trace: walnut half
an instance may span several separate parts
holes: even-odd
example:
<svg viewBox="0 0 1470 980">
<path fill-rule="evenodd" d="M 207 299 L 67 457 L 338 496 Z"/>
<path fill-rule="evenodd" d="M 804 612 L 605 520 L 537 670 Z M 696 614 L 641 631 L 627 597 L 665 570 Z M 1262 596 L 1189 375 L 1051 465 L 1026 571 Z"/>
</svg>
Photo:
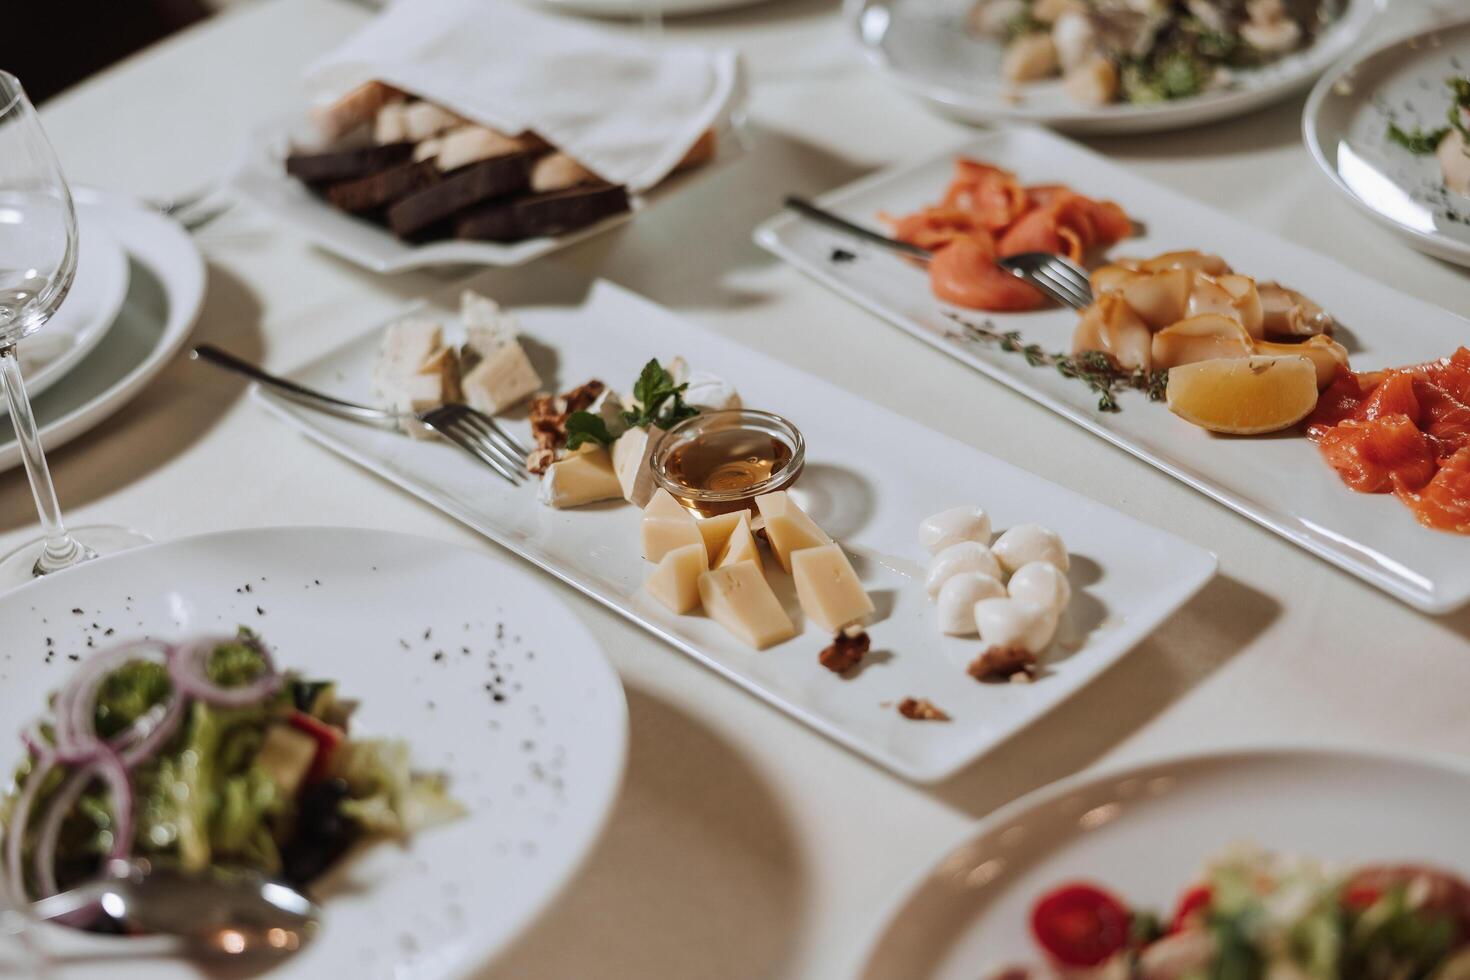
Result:
<svg viewBox="0 0 1470 980">
<path fill-rule="evenodd" d="M 821 665 L 836 673 L 841 673 L 859 664 L 870 649 L 871 643 L 869 636 L 865 631 L 848 629 L 838 633 L 835 637 L 832 644 L 820 652 L 819 659 Z"/>
<path fill-rule="evenodd" d="M 1007 680 L 1018 681 L 1028 681 L 1033 680 L 1037 669 L 1037 657 L 1023 647 L 1007 647 L 993 646 L 980 654 L 967 668 L 969 675 L 982 682 L 991 682 Z"/>
<path fill-rule="evenodd" d="M 950 721 L 950 716 L 927 699 L 918 699 L 911 697 L 906 697 L 898 705 L 897 710 L 902 716 L 911 720 L 926 721 Z"/>
</svg>

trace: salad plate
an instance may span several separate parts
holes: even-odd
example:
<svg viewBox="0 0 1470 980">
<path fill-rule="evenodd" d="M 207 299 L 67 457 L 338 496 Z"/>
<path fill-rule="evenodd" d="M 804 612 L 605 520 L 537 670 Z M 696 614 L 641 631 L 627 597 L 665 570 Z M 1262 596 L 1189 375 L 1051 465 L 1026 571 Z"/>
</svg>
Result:
<svg viewBox="0 0 1470 980">
<path fill-rule="evenodd" d="M 600 833 L 620 787 L 626 747 L 626 708 L 620 683 L 591 634 L 551 591 L 522 572 L 471 550 L 406 535 L 370 530 L 301 527 L 227 532 L 142 547 L 21 588 L 0 600 L 0 616 L 7 624 L 6 656 L 0 663 L 0 704 L 15 729 L 44 712 L 48 696 L 101 649 L 147 636 L 168 641 L 250 627 L 270 649 L 278 669 L 333 684 L 336 696 L 356 702 L 350 738 L 403 740 L 415 770 L 443 775 L 445 795 L 463 812 L 398 841 L 378 841 L 348 852 L 307 889 L 323 910 L 321 930 L 300 951 L 272 966 L 272 977 L 462 977 L 472 975 L 526 927 L 571 878 Z M 202 965 L 162 955 L 157 938 L 104 936 L 43 924 L 31 933 L 58 976 L 162 979 L 200 976 Z M 17 736 L 0 744 L 0 766 L 12 772 L 25 749 Z"/>
<path fill-rule="evenodd" d="M 115 317 L 98 334 L 95 347 L 67 373 L 67 381 L 34 399 L 33 406 L 44 447 L 51 451 L 100 423 L 133 398 L 169 361 L 186 341 L 204 300 L 205 265 L 191 237 L 177 224 L 123 196 L 79 188 L 73 192 L 80 220 L 102 226 L 117 240 L 126 256 L 125 294 Z M 0 471 L 20 465 L 21 456 L 10 424 L 0 425 Z M 50 326 L 35 336 L 43 339 Z"/>
<path fill-rule="evenodd" d="M 1053 369 L 1033 367 L 1020 354 L 969 337 L 948 314 L 964 312 L 934 299 L 925 270 L 876 247 L 854 244 L 850 236 L 784 213 L 758 227 L 755 241 L 840 295 L 1339 567 L 1428 613 L 1448 613 L 1470 600 L 1470 570 L 1459 535 L 1423 528 L 1406 508 L 1383 496 L 1350 491 L 1307 438 L 1222 438 L 1188 424 L 1137 391 L 1123 394 L 1117 411 L 1102 411 L 1096 392 Z M 1470 334 L 1465 320 L 1129 173 L 1075 144 L 1040 130 L 1018 128 L 984 135 L 937 157 L 890 168 L 819 198 L 821 205 L 857 223 L 879 228 L 878 214 L 914 211 L 937 197 L 949 180 L 956 156 L 973 157 L 1013 171 L 1030 184 L 1066 183 L 1084 194 L 1117 202 L 1140 227 L 1108 252 L 1115 257 L 1195 249 L 1218 254 L 1239 272 L 1266 280 L 1279 277 L 1340 316 L 1343 340 L 1358 371 L 1422 362 L 1452 354 Z M 1079 317 L 1071 310 L 1048 308 L 1022 313 L 968 313 L 967 322 L 988 324 L 996 335 L 1012 330 L 1049 351 L 1069 350 Z"/>
<path fill-rule="evenodd" d="M 581 229 L 553 237 L 538 237 L 510 243 L 448 239 L 419 244 L 404 242 L 384 228 L 334 207 L 285 172 L 284 163 L 295 136 L 300 137 L 304 123 L 299 117 L 283 117 L 256 130 L 247 140 L 228 182 L 238 193 L 321 248 L 371 271 L 386 274 L 449 265 L 519 266 L 619 226 L 680 187 L 739 155 L 740 131 L 731 126 L 721 133 L 715 158 L 706 165 L 686 173 L 673 175 L 649 192 L 632 197 L 629 209 Z"/>
<path fill-rule="evenodd" d="M 1339 13 L 1307 46 L 1257 68 L 1235 70 L 1228 84 L 1188 97 L 1142 103 L 1083 104 L 1057 80 L 1013 84 L 1001 77 L 1005 50 L 1001 39 L 977 35 L 971 26 L 973 0 L 845 0 L 845 16 L 868 61 L 900 88 L 945 114 L 972 123 L 1015 122 L 1037 124 L 1077 133 L 1135 133 L 1185 128 L 1252 112 L 1306 89 L 1324 71 L 1361 41 L 1384 7 L 1384 0 L 1344 0 Z"/>
<path fill-rule="evenodd" d="M 1201 867 L 1245 844 L 1282 856 L 1308 857 L 1351 869 L 1383 863 L 1434 867 L 1459 876 L 1470 872 L 1470 851 L 1456 816 L 1470 801 L 1470 775 L 1461 763 L 1356 751 L 1282 747 L 1172 758 L 1068 778 L 1009 804 L 964 833 L 904 887 L 882 917 L 857 975 L 864 980 L 972 980 L 997 976 L 1001 968 L 1034 965 L 1041 959 L 1030 926 L 1037 899 L 1069 883 L 1086 882 L 1163 913 L 1166 924 L 1177 896 L 1197 879 Z M 1019 975 L 1052 976 L 1048 970 Z"/>
<path fill-rule="evenodd" d="M 1332 186 L 1363 213 L 1420 251 L 1460 265 L 1470 265 L 1470 196 L 1449 190 L 1435 148 L 1446 132 L 1457 99 L 1447 82 L 1455 78 L 1470 78 L 1470 21 L 1463 20 L 1394 40 L 1340 65 L 1321 79 L 1308 100 L 1303 123 L 1306 142 L 1317 164 Z"/>
<path fill-rule="evenodd" d="M 256 392 L 274 412 L 311 437 L 465 523 L 820 732 L 909 779 L 942 780 L 1067 698 L 1154 629 L 1214 574 L 1213 555 L 875 406 L 868 401 L 713 334 L 610 282 L 587 282 L 569 269 L 539 265 L 534 274 L 485 276 L 473 286 L 513 311 L 546 387 L 562 391 L 591 377 L 621 385 L 654 357 L 716 367 L 748 407 L 784 415 L 805 436 L 804 469 L 791 495 L 846 550 L 873 604 L 872 656 L 855 670 L 838 674 L 818 661 L 834 635 L 811 624 L 785 641 L 757 651 L 706 616 L 674 614 L 644 587 L 653 566 L 639 556 L 640 511 L 619 499 L 563 511 L 540 502 L 535 485 L 512 486 L 455 448 L 336 419 Z M 1031 520 L 1045 523 L 1062 535 L 1072 555 L 1074 597 L 1062 640 L 1064 651 L 1033 684 L 982 684 L 965 675 L 965 664 L 982 649 L 974 639 L 939 636 L 925 583 L 917 526 L 929 514 L 969 502 L 985 506 L 999 531 Z M 372 374 L 385 334 L 379 327 L 291 373 L 294 381 L 361 402 L 372 401 Z M 895 710 L 905 698 L 928 698 L 949 714 L 947 723 L 915 722 Z M 501 416 L 513 435 L 531 444 L 525 415 Z M 449 315 L 432 304 L 412 310 L 414 323 Z M 777 582 L 776 558 L 766 558 L 767 572 Z"/>
<path fill-rule="evenodd" d="M 78 207 L 78 256 L 75 280 L 62 305 L 41 330 L 21 342 L 18 349 L 27 391 L 33 398 L 49 388 L 86 357 L 100 342 L 114 323 L 128 290 L 129 274 L 128 257 L 100 215 L 82 205 Z M 0 414 L 8 413 L 8 406 L 0 401 Z"/>
</svg>

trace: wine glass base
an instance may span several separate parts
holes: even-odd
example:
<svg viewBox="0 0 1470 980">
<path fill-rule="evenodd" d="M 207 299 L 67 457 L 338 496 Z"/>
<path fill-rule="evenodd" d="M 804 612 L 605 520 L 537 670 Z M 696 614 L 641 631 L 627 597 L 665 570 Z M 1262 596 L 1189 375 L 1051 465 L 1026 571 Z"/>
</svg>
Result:
<svg viewBox="0 0 1470 980">
<path fill-rule="evenodd" d="M 68 529 L 69 534 L 88 552 L 88 559 L 114 554 L 151 542 L 151 537 L 129 528 L 109 525 L 92 525 Z M 36 564 L 45 547 L 45 539 L 37 539 L 22 546 L 0 559 L 0 592 L 8 591 L 37 579 Z"/>
</svg>

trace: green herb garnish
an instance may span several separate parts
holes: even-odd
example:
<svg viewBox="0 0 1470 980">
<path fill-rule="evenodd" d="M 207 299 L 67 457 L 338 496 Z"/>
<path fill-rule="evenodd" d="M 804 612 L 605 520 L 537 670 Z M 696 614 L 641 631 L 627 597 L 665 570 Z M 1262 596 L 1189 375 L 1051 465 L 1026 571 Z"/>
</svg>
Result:
<svg viewBox="0 0 1470 980">
<path fill-rule="evenodd" d="M 590 441 L 605 446 L 610 446 L 614 440 L 607 427 L 603 418 L 586 411 L 576 411 L 569 416 L 566 423 L 567 441 L 567 449 L 575 450 L 585 443 Z"/>
<path fill-rule="evenodd" d="M 666 430 L 681 420 L 697 415 L 699 410 L 683 403 L 682 394 L 688 387 L 687 383 L 675 385 L 673 378 L 656 359 L 651 359 L 644 367 L 633 389 L 633 395 L 639 406 L 636 410 L 627 410 L 622 414 L 629 427 L 647 427 L 652 425 Z"/>
<path fill-rule="evenodd" d="M 1420 156 L 1434 153 L 1442 139 L 1450 131 L 1448 127 L 1431 130 L 1416 128 L 1411 131 L 1406 131 L 1391 121 L 1388 126 L 1387 136 L 1390 141 L 1397 143 L 1410 152 Z"/>
<path fill-rule="evenodd" d="M 1121 410 L 1116 397 L 1118 390 L 1129 389 L 1143 391 L 1151 401 L 1162 401 L 1165 397 L 1168 371 L 1121 370 L 1101 351 L 1088 351 L 1075 355 L 1046 352 L 1040 345 L 1024 343 L 1018 331 L 999 332 L 989 320 L 977 325 L 951 313 L 947 315 L 965 330 L 965 338 L 995 343 L 1004 351 L 1021 354 L 1031 367 L 1052 367 L 1065 377 L 1081 380 L 1098 395 L 1098 409 L 1105 412 L 1117 412 Z"/>
</svg>

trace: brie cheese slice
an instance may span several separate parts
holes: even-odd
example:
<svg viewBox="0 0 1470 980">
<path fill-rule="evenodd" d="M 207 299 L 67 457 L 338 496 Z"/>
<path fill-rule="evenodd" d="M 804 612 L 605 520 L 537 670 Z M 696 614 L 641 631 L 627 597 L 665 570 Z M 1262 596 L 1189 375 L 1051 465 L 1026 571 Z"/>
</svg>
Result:
<svg viewBox="0 0 1470 980">
<path fill-rule="evenodd" d="M 631 428 L 615 441 L 612 447 L 612 460 L 626 500 L 638 506 L 647 506 L 653 495 L 656 487 L 649 461 L 658 442 L 662 437 L 665 431 L 651 424 L 648 428 Z"/>
<path fill-rule="evenodd" d="M 565 509 L 602 501 L 620 499 L 622 494 L 607 450 L 601 447 L 585 445 L 550 466 L 541 481 L 538 497 L 542 503 L 555 508 Z"/>
</svg>

